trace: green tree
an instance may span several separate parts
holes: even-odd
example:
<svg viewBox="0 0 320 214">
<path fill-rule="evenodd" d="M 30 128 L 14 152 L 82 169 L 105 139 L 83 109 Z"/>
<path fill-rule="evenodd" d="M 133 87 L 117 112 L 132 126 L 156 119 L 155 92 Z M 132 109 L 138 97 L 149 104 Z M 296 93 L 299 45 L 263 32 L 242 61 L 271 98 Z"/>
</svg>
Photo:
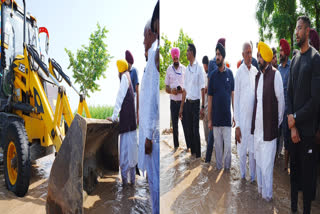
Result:
<svg viewBox="0 0 320 214">
<path fill-rule="evenodd" d="M 82 49 L 77 50 L 76 57 L 74 55 L 71 51 L 65 48 L 65 50 L 69 57 L 69 63 L 68 69 L 72 67 L 73 73 L 73 77 L 76 83 L 80 84 L 80 92 L 85 94 L 86 96 L 90 97 L 89 92 L 92 93 L 100 90 L 100 86 L 95 82 L 102 77 L 106 79 L 105 72 L 112 57 L 108 52 L 107 45 L 104 41 L 108 32 L 104 26 L 102 29 L 98 22 L 97 27 L 98 29 L 91 34 L 89 40 L 89 46 L 81 45 Z"/>
<path fill-rule="evenodd" d="M 160 58 L 160 90 L 164 88 L 165 87 L 164 78 L 165 80 L 166 70 L 172 61 L 170 53 L 171 47 L 172 49 L 172 45 L 171 41 L 168 40 L 167 36 L 163 34 L 161 37 L 161 39 L 164 43 L 164 44 L 160 46 L 159 50 Z"/>
<path fill-rule="evenodd" d="M 315 27 L 318 33 L 320 32 L 320 1 L 318 0 L 300 0 L 301 5 L 303 6 L 307 15 L 311 18 L 314 23 L 315 21 Z"/>
<path fill-rule="evenodd" d="M 264 41 L 265 40 L 271 40 L 274 36 L 278 41 L 282 38 L 285 38 L 291 44 L 291 48 L 293 51 L 294 37 L 293 39 L 296 24 L 296 20 L 298 16 L 296 0 L 259 0 L 257 6 L 256 18 L 260 26 L 259 31 L 260 40 Z"/>
<path fill-rule="evenodd" d="M 186 54 L 188 46 L 189 43 L 193 43 L 193 39 L 190 38 L 187 34 L 183 32 L 183 29 L 180 29 L 179 36 L 177 40 L 173 42 L 169 41 L 166 35 L 162 34 L 161 38 L 164 43 L 160 48 L 159 53 L 160 51 L 160 89 L 163 89 L 165 86 L 164 81 L 166 73 L 167 67 L 173 63 L 173 61 L 171 56 L 171 52 L 170 52 L 172 47 L 179 47 L 180 51 L 180 63 L 186 66 L 187 66 L 189 62 L 188 62 Z"/>
</svg>

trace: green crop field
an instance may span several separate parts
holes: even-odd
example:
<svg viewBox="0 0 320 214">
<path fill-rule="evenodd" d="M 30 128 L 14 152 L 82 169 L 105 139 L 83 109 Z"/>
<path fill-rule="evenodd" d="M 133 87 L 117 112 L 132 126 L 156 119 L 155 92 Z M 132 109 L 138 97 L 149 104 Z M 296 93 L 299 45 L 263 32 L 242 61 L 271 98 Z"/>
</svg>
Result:
<svg viewBox="0 0 320 214">
<path fill-rule="evenodd" d="M 99 106 L 89 106 L 89 110 L 92 118 L 99 119 L 105 119 L 112 116 L 113 110 L 114 107 L 110 106 L 102 105 L 103 106 L 97 105 Z M 85 116 L 85 113 L 83 110 L 82 116 L 86 117 Z"/>
</svg>

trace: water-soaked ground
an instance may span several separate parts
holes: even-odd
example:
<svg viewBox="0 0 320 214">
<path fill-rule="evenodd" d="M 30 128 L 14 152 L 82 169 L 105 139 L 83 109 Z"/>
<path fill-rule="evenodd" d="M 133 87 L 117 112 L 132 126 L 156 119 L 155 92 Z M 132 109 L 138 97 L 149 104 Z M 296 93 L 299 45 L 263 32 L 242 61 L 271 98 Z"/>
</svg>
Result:
<svg viewBox="0 0 320 214">
<path fill-rule="evenodd" d="M 202 159 L 195 159 L 190 157 L 190 153 L 185 151 L 186 147 L 181 123 L 179 121 L 179 137 L 181 149 L 174 151 L 172 134 L 166 135 L 161 135 L 160 154 L 160 213 L 222 213 L 257 213 L 261 214 L 276 213 L 290 213 L 290 178 L 287 172 L 284 171 L 283 159 L 277 159 L 274 169 L 273 194 L 273 201 L 267 202 L 258 195 L 257 188 L 257 184 L 249 182 L 250 177 L 248 173 L 245 181 L 240 179 L 239 162 L 236 150 L 236 146 L 232 139 L 232 162 L 230 171 L 215 171 L 215 159 L 214 150 L 210 166 L 205 164 Z M 170 123 L 170 115 L 169 98 L 166 94 L 162 93 L 160 97 L 161 105 L 161 118 L 160 125 L 161 129 L 168 128 Z M 206 145 L 203 134 L 202 120 L 200 126 L 201 145 L 202 157 L 205 157 Z M 312 202 L 312 213 L 320 213 L 320 200 Z M 302 194 L 299 192 L 299 212 L 302 213 Z M 235 134 L 233 129 L 232 134 Z"/>
<path fill-rule="evenodd" d="M 84 202 L 84 213 L 90 214 L 109 213 L 151 213 L 150 197 L 148 184 L 145 177 L 136 176 L 136 184 L 133 186 L 129 185 L 122 187 L 121 180 L 119 173 L 115 172 L 107 171 L 102 178 L 99 178 L 99 183 L 92 194 L 87 196 Z M 53 155 L 47 156 L 38 160 L 32 164 L 31 178 L 29 190 L 26 196 L 21 198 L 17 197 L 13 193 L 8 191 L 5 185 L 4 176 L 4 169 L 2 161 L 2 155 L 0 152 L 0 214 L 19 214 L 24 213 L 41 214 L 45 213 L 45 208 L 47 193 L 48 180 L 52 164 L 54 159 Z"/>
</svg>

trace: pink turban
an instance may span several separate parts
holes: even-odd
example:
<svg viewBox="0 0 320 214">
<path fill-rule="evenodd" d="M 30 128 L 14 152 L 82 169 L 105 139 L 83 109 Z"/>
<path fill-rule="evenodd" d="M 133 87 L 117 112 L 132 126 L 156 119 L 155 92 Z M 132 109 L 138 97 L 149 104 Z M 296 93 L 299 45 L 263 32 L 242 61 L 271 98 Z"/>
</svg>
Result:
<svg viewBox="0 0 320 214">
<path fill-rule="evenodd" d="M 179 58 L 180 56 L 180 49 L 179 48 L 175 48 L 175 47 L 171 49 L 171 55 L 173 60 L 174 58 L 175 57 Z"/>
</svg>

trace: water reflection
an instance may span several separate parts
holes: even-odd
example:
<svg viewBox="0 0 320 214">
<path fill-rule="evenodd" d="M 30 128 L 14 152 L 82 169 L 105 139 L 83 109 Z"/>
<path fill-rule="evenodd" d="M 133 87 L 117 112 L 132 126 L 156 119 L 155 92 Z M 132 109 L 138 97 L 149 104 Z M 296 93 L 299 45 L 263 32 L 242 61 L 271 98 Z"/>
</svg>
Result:
<svg viewBox="0 0 320 214">
<path fill-rule="evenodd" d="M 123 186 L 118 172 L 105 171 L 103 177 L 99 179 L 99 183 L 93 194 L 85 196 L 84 207 L 84 213 L 130 213 L 151 213 L 150 197 L 148 184 L 146 178 L 141 176 L 136 176 L 136 184 L 133 186 L 129 185 Z M 16 214 L 26 213 L 41 214 L 45 213 L 45 206 L 47 194 L 48 179 L 50 174 L 51 167 L 54 160 L 54 155 L 49 155 L 32 163 L 31 172 L 31 176 L 29 190 L 26 196 L 22 198 L 17 197 L 6 189 L 4 178 L 2 158 L 0 155 L 0 213 L 2 214 L 11 213 Z"/>
<path fill-rule="evenodd" d="M 274 169 L 274 179 L 273 190 L 274 198 L 272 202 L 267 202 L 261 198 L 257 192 L 257 187 L 256 183 L 250 183 L 250 177 L 247 171 L 246 180 L 240 179 L 239 162 L 236 152 L 236 147 L 234 143 L 232 145 L 232 165 L 230 171 L 219 171 L 215 169 L 215 155 L 213 154 L 212 160 L 210 165 L 205 164 L 203 160 L 190 157 L 190 153 L 185 151 L 185 146 L 175 152 L 173 149 L 172 135 L 163 135 L 161 139 L 160 182 L 160 195 L 161 213 L 263 213 L 290 213 L 290 178 L 288 174 L 282 170 L 283 160 L 277 160 Z M 320 209 L 320 201 L 315 201 L 312 205 L 312 212 L 317 213 Z M 202 157 L 205 157 L 206 145 L 202 139 Z M 301 212 L 302 204 L 302 193 L 299 200 L 299 207 Z M 181 137 L 180 142 L 183 142 L 183 136 Z"/>
<path fill-rule="evenodd" d="M 231 168 L 228 172 L 223 170 L 219 171 L 215 170 L 215 155 L 213 150 L 212 160 L 210 165 L 204 164 L 203 160 L 191 158 L 189 152 L 186 152 L 186 147 L 181 124 L 179 121 L 179 142 L 181 148 L 175 151 L 173 147 L 173 139 L 172 134 L 166 135 L 162 133 L 160 143 L 160 213 L 223 213 L 257 213 L 261 214 L 280 213 L 290 213 L 290 177 L 283 169 L 283 159 L 277 160 L 274 167 L 273 188 L 273 201 L 267 202 L 258 195 L 256 183 L 250 183 L 250 177 L 247 171 L 246 180 L 240 179 L 239 163 L 236 146 L 233 140 L 231 149 L 232 153 L 232 159 Z M 168 128 L 170 124 L 170 100 L 167 94 L 161 92 L 160 99 L 160 112 L 161 116 L 160 125 L 161 130 Z M 205 157 L 206 147 L 205 139 L 203 133 L 203 124 L 200 120 L 201 151 L 202 151 L 201 157 Z M 320 207 L 320 200 L 312 202 L 312 213 L 319 213 Z M 302 194 L 299 194 L 299 213 L 302 213 Z M 232 134 L 235 132 L 233 128 Z"/>
</svg>

